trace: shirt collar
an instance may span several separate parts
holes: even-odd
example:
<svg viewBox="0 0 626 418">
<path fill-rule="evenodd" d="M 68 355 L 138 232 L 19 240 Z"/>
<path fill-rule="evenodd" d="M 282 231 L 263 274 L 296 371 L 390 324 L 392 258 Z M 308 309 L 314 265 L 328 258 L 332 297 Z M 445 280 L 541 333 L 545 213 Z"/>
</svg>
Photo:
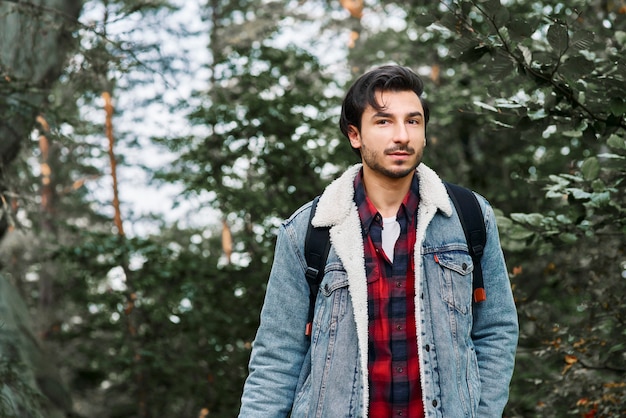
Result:
<svg viewBox="0 0 626 418">
<path fill-rule="evenodd" d="M 378 222 L 382 227 L 382 217 L 377 210 L 366 194 L 363 182 L 363 170 L 360 169 L 354 180 L 354 200 L 357 206 L 359 215 L 361 221 L 363 232 L 366 233 L 370 230 L 373 222 Z M 414 173 L 409 191 L 407 192 L 397 213 L 397 217 L 406 217 L 408 221 L 409 226 L 415 218 L 419 202 L 419 183 L 418 176 Z"/>
</svg>

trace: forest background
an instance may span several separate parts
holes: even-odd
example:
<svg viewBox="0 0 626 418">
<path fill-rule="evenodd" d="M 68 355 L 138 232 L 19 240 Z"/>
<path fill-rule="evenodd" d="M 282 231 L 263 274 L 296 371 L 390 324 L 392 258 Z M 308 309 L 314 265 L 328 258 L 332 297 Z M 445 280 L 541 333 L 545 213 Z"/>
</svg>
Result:
<svg viewBox="0 0 626 418">
<path fill-rule="evenodd" d="M 346 85 L 371 66 L 392 62 L 410 67 L 423 76 L 432 110 L 425 161 L 445 179 L 468 186 L 487 197 L 495 208 L 520 319 L 521 335 L 506 417 L 617 417 L 626 415 L 626 196 L 625 192 L 626 150 L 626 4 L 624 0 L 564 1 L 522 0 L 420 0 L 408 1 L 316 0 L 98 1 L 56 0 L 0 1 L 0 417 L 235 417 L 280 221 L 316 194 L 355 158 L 337 127 L 339 106 Z"/>
</svg>

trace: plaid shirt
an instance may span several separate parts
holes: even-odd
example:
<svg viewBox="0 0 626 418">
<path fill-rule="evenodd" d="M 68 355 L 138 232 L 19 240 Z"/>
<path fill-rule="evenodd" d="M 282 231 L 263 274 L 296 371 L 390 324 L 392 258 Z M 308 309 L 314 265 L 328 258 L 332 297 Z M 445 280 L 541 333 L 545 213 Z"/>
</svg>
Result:
<svg viewBox="0 0 626 418">
<path fill-rule="evenodd" d="M 366 195 L 363 183 L 361 171 L 355 179 L 355 199 L 362 224 L 368 285 L 369 351 L 368 365 L 369 377 L 369 416 L 373 418 L 382 417 L 404 417 L 419 418 L 424 417 L 418 355 L 415 317 L 414 290 L 415 277 L 413 251 L 416 239 L 415 225 L 419 196 L 418 181 L 416 176 L 397 214 L 397 220 L 400 225 L 401 231 L 395 246 L 394 258 L 392 263 L 383 251 L 381 235 L 383 224 L 382 217 Z"/>
</svg>

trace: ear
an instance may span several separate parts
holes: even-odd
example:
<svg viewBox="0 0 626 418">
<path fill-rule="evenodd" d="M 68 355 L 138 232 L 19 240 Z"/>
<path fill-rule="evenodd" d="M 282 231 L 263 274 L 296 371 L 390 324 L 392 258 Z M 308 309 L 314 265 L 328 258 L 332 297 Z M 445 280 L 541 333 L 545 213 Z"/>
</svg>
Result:
<svg viewBox="0 0 626 418">
<path fill-rule="evenodd" d="M 348 132 L 348 137 L 350 141 L 352 148 L 360 149 L 361 147 L 361 137 L 359 133 L 357 128 L 353 125 L 349 125 Z"/>
</svg>

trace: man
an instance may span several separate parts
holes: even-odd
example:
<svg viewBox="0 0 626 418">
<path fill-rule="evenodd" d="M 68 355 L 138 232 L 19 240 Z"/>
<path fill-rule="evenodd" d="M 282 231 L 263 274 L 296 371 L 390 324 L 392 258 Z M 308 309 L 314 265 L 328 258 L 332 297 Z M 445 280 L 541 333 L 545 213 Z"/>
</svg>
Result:
<svg viewBox="0 0 626 418">
<path fill-rule="evenodd" d="M 312 223 L 316 226 L 329 226 L 332 245 L 317 300 L 311 338 L 305 335 L 309 300 L 304 245 L 311 204 L 304 205 L 281 225 L 260 323 L 250 361 L 250 373 L 244 388 L 240 417 L 374 417 L 501 417 L 507 400 L 518 335 L 517 316 L 492 208 L 480 197 L 488 237 L 481 262 L 487 299 L 472 305 L 472 262 L 460 222 L 440 177 L 421 162 L 426 140 L 425 132 L 430 112 L 422 99 L 423 83 L 411 70 L 398 66 L 382 66 L 361 76 L 350 88 L 343 102 L 340 126 L 355 151 L 360 154 L 362 163 L 350 168 L 323 191 Z"/>
</svg>

